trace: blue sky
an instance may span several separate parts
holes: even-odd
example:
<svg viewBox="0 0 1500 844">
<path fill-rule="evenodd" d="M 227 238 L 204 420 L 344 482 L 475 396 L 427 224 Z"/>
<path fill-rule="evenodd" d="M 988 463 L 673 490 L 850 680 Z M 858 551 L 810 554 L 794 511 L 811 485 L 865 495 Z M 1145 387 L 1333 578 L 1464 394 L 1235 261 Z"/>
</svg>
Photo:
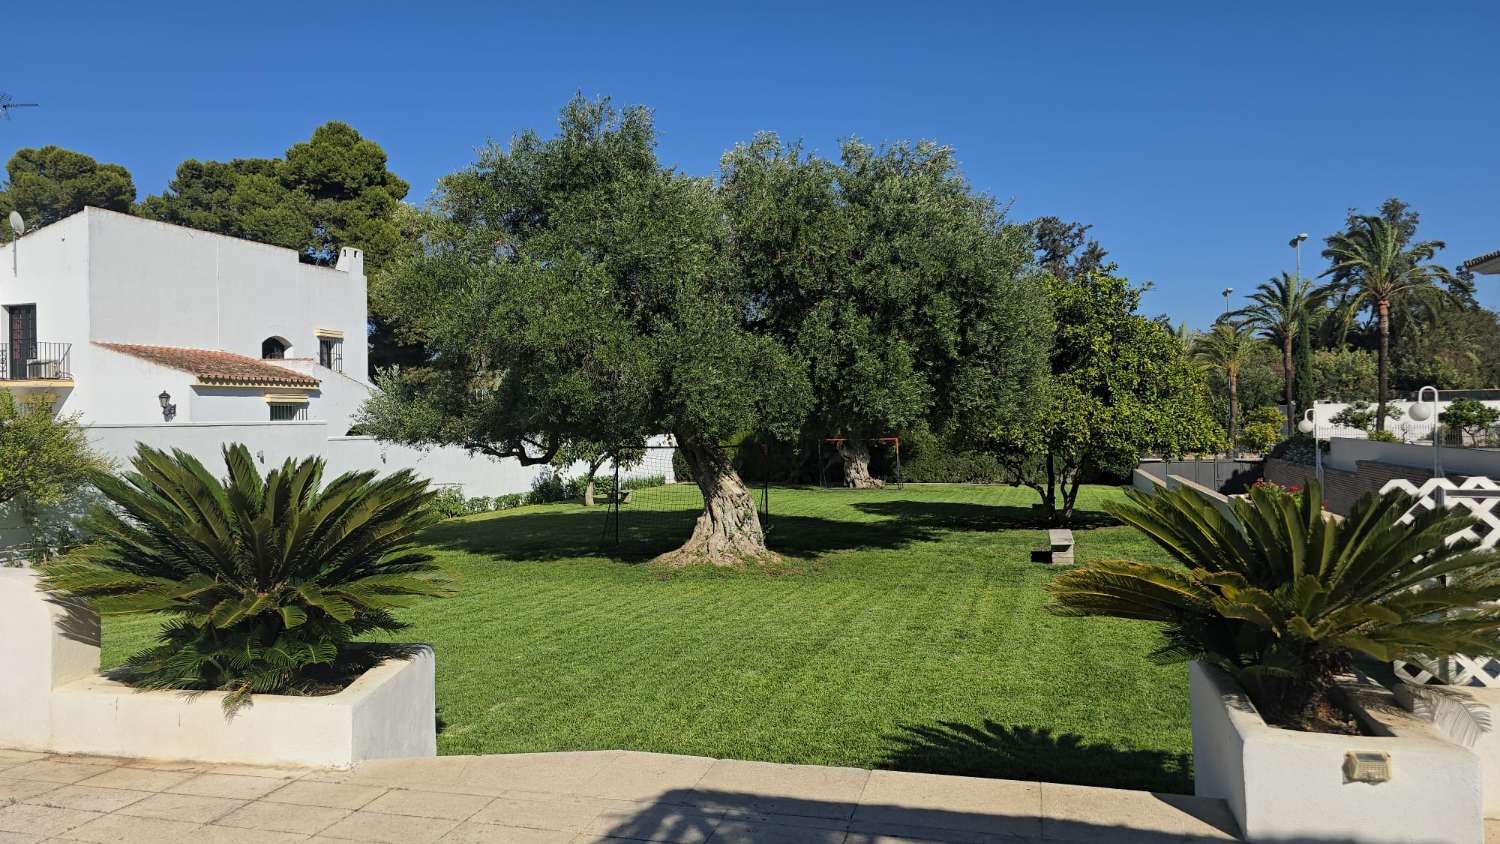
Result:
<svg viewBox="0 0 1500 844">
<path fill-rule="evenodd" d="M 1338 227 L 1348 206 L 1372 209 L 1387 196 L 1399 195 L 1423 212 L 1423 236 L 1449 241 L 1448 265 L 1500 246 L 1500 62 L 1493 53 L 1500 3 L 1422 3 L 1384 1 L 1351 3 L 739 3 L 503 3 L 11 4 L 4 15 L 0 91 L 44 104 L 0 125 L 0 155 L 51 142 L 128 166 L 142 194 L 160 191 L 180 160 L 275 155 L 328 119 L 343 119 L 381 144 L 420 202 L 439 176 L 472 161 L 475 146 L 526 127 L 553 128 L 558 107 L 577 90 L 656 110 L 663 160 L 695 174 L 712 174 L 724 149 L 770 129 L 828 155 L 849 135 L 875 143 L 925 137 L 952 145 L 974 186 L 1012 204 L 1016 218 L 1050 214 L 1086 222 L 1131 279 L 1155 284 L 1145 308 L 1202 325 L 1222 310 L 1221 288 L 1244 290 L 1293 264 L 1287 238 L 1301 230 L 1318 239 Z M 1481 302 L 1500 308 L 1500 278 L 1481 277 Z M 1320 269 L 1315 248 L 1304 250 L 1305 268 Z"/>
</svg>

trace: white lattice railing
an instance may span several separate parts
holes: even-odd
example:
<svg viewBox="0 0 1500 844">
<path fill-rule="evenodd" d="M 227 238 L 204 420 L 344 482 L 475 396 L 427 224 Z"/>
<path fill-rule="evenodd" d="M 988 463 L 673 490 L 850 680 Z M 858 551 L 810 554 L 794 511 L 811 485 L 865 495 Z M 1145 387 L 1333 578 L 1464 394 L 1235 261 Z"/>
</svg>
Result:
<svg viewBox="0 0 1500 844">
<path fill-rule="evenodd" d="M 1420 685 L 1436 682 L 1453 685 L 1500 688 L 1500 658 L 1456 656 L 1446 660 L 1398 661 L 1392 665 L 1398 678 Z M 1472 489 L 1500 493 L 1500 485 L 1486 477 L 1469 477 L 1458 483 L 1444 478 L 1429 479 L 1418 485 L 1402 479 L 1393 480 L 1382 486 L 1381 493 L 1398 489 L 1418 497 L 1418 501 L 1402 520 L 1410 521 L 1419 510 L 1432 510 L 1438 506 L 1438 490 L 1461 493 Z M 1482 548 L 1493 548 L 1500 540 L 1500 514 L 1495 513 L 1500 504 L 1500 497 L 1474 497 L 1444 494 L 1446 507 L 1465 506 L 1480 522 L 1479 530 L 1467 529 L 1450 537 L 1450 541 L 1462 538 L 1478 539 Z"/>
</svg>

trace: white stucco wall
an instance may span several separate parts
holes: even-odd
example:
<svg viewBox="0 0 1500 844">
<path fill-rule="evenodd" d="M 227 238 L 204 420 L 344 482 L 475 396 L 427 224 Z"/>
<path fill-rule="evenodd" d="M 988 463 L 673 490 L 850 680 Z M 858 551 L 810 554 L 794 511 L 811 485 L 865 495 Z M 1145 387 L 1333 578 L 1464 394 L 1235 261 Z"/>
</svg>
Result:
<svg viewBox="0 0 1500 844">
<path fill-rule="evenodd" d="M 1406 443 L 1429 439 L 1433 426 L 1433 419 L 1417 422 L 1410 418 L 1410 408 L 1417 403 L 1404 400 L 1391 400 L 1387 405 L 1401 411 L 1400 419 L 1387 419 L 1386 428 Z M 1364 439 L 1369 435 L 1360 429 L 1336 425 L 1332 422 L 1332 418 L 1348 407 L 1350 403 L 1320 402 L 1315 406 L 1316 436 L 1326 439 L 1332 437 Z M 1439 413 L 1446 411 L 1452 401 L 1442 400 L 1437 403 Z M 1500 401 L 1486 400 L 1480 402 L 1489 408 L 1500 408 Z M 1367 402 L 1373 411 L 1375 401 Z M 1419 403 L 1430 407 L 1430 401 Z M 1285 413 L 1285 405 L 1280 405 L 1281 411 Z"/>
<path fill-rule="evenodd" d="M 367 296 L 362 257 L 346 263 L 351 271 L 302 264 L 294 251 L 95 209 L 88 209 L 90 302 L 92 315 L 90 340 L 222 350 L 259 358 L 263 339 L 280 336 L 291 342 L 289 357 L 317 358 L 317 328 L 344 332 L 344 371 L 363 378 L 367 364 Z"/>
<path fill-rule="evenodd" d="M 326 457 L 328 477 L 348 471 L 371 469 L 384 473 L 408 468 L 439 485 L 459 485 L 468 497 L 528 492 L 541 467 L 522 467 L 518 461 L 472 456 L 457 448 L 418 449 L 386 443 L 367 437 L 329 437 L 329 424 L 319 421 L 297 422 L 257 422 L 237 423 L 184 422 L 167 424 L 90 426 L 86 430 L 93 447 L 124 465 L 140 443 L 163 449 L 180 448 L 197 458 L 216 474 L 222 472 L 222 447 L 227 443 L 242 442 L 256 455 L 263 470 L 280 465 L 286 459 L 320 455 Z"/>
<path fill-rule="evenodd" d="M 71 344 L 71 367 L 76 371 L 80 365 L 80 345 L 86 345 L 89 317 L 87 293 L 87 220 L 84 215 L 76 215 L 32 232 L 0 250 L 0 306 L 34 304 L 37 308 L 38 342 Z M 79 398 L 77 390 L 50 390 L 61 412 L 75 412 Z M 9 344 L 9 321 L 0 310 L 0 343 Z"/>
</svg>

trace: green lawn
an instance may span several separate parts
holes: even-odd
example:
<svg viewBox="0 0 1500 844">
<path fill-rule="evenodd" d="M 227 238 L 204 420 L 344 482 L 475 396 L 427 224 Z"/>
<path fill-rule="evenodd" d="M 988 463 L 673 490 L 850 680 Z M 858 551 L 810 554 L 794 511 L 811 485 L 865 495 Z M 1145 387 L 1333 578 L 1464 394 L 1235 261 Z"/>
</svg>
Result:
<svg viewBox="0 0 1500 844">
<path fill-rule="evenodd" d="M 461 585 L 458 598 L 424 603 L 403 613 L 412 626 L 401 638 L 434 643 L 438 661 L 439 748 L 445 755 L 615 748 L 801 763 L 889 768 L 1178 791 L 1192 788 L 1185 668 L 1148 662 L 1155 632 L 1147 625 L 1113 620 L 1056 618 L 1043 611 L 1049 568 L 1029 561 L 1029 551 L 1044 544 L 1044 531 L 1028 526 L 1034 494 L 1010 487 L 911 485 L 900 491 L 772 489 L 770 544 L 792 564 L 781 574 L 670 572 L 645 562 L 686 535 L 696 494 L 682 486 L 638 493 L 626 510 L 622 547 L 601 548 L 604 510 L 571 505 L 532 507 L 447 522 L 431 530 L 430 543 Z M 1160 556 L 1128 528 L 1108 526 L 1076 531 L 1079 558 Z M 112 665 L 149 639 L 154 625 L 143 618 L 107 622 L 104 661 Z M 1079 496 L 1085 523 L 1102 523 L 1095 508 L 1121 491 L 1091 486 Z"/>
</svg>

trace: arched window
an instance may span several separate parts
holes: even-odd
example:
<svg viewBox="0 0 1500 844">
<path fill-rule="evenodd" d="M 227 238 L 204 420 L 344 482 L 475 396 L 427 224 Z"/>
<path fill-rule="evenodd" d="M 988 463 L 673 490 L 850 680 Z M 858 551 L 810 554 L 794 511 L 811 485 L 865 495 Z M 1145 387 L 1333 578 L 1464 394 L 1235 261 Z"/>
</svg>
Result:
<svg viewBox="0 0 1500 844">
<path fill-rule="evenodd" d="M 290 344 L 282 338 L 273 336 L 263 340 L 261 352 L 262 359 L 283 359 L 290 348 Z"/>
</svg>

